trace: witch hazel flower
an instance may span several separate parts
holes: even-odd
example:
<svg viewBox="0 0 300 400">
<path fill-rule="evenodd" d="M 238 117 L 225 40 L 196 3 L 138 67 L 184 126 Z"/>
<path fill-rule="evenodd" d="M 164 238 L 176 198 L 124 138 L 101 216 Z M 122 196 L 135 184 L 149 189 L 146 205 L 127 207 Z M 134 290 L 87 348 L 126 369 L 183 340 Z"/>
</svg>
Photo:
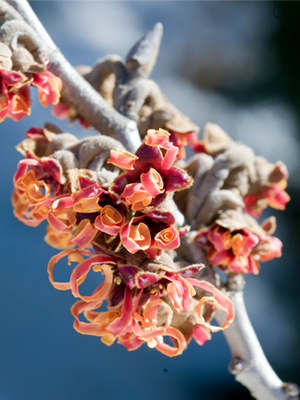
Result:
<svg viewBox="0 0 300 400">
<path fill-rule="evenodd" d="M 185 171 L 177 167 L 173 166 L 178 152 L 178 147 L 174 146 L 170 139 L 170 135 L 167 131 L 161 130 L 149 130 L 143 144 L 139 148 L 134 155 L 126 151 L 122 150 L 111 151 L 111 155 L 108 162 L 126 171 L 115 179 L 110 189 L 124 204 L 133 211 L 143 211 L 155 208 L 164 201 L 169 193 L 185 189 L 192 185 L 192 180 Z"/>
<path fill-rule="evenodd" d="M 51 259 L 48 265 L 49 279 L 53 286 L 60 290 L 71 290 L 74 296 L 81 299 L 71 308 L 72 313 L 75 318 L 74 327 L 79 333 L 101 337 L 101 341 L 110 346 L 115 340 L 130 350 L 135 350 L 145 343 L 151 348 L 155 348 L 164 354 L 172 357 L 181 354 L 186 347 L 188 341 L 183 332 L 172 325 L 173 315 L 187 311 L 194 315 L 193 336 L 200 345 L 210 338 L 210 333 L 227 328 L 235 317 L 232 302 L 209 282 L 201 281 L 194 278 L 204 265 L 195 265 L 175 270 L 171 268 L 160 268 L 155 273 L 133 265 L 125 265 L 123 260 L 117 257 L 103 253 L 94 255 L 87 249 L 63 250 Z M 72 261 L 78 263 L 71 273 L 69 282 L 56 282 L 53 273 L 55 263 L 68 256 L 69 266 Z M 104 273 L 104 281 L 95 289 L 91 295 L 83 295 L 79 288 L 91 271 Z M 214 327 L 210 323 L 212 309 L 223 308 L 227 313 L 227 317 L 222 327 Z M 197 299 L 195 287 L 209 294 Z M 108 309 L 104 311 L 95 311 L 103 305 L 104 299 L 108 301 Z M 175 345 L 171 346 L 164 342 L 164 336 L 169 336 Z M 87 322 L 80 320 L 79 315 L 83 313 Z"/>
<path fill-rule="evenodd" d="M 50 104 L 56 104 L 59 102 L 60 94 L 62 87 L 62 80 L 47 70 L 39 73 L 22 73 L 18 71 L 4 69 L 0 68 L 0 122 L 4 121 L 7 117 L 19 122 L 24 116 L 30 115 L 31 109 L 30 110 L 31 103 L 29 86 L 36 86 L 38 90 L 39 99 L 42 105 L 46 107 Z"/>
<path fill-rule="evenodd" d="M 123 245 L 130 253 L 134 254 L 139 251 L 143 251 L 147 257 L 155 259 L 159 258 L 163 250 L 172 250 L 178 248 L 180 244 L 180 236 L 186 232 L 182 232 L 174 226 L 175 222 L 175 218 L 172 213 L 160 210 L 155 210 L 145 214 L 134 217 L 126 222 L 121 229 L 120 234 L 120 238 Z"/>
<path fill-rule="evenodd" d="M 85 176 L 77 175 L 76 179 L 77 183 L 74 185 L 74 178 L 71 179 L 71 186 L 77 186 L 79 190 L 73 190 L 73 192 L 59 197 L 54 201 L 48 216 L 48 221 L 51 227 L 56 231 L 60 233 L 72 233 L 70 240 L 73 244 L 83 248 L 92 245 L 95 238 L 101 234 L 105 235 L 105 239 L 109 241 L 116 237 L 119 233 L 125 221 L 125 216 L 122 205 L 116 205 L 111 194 L 96 182 Z"/>
<path fill-rule="evenodd" d="M 19 121 L 26 115 L 30 115 L 30 110 L 31 102 L 29 88 L 30 80 L 23 74 L 15 71 L 0 69 L 0 123 L 7 117 L 11 118 L 15 121 Z"/>
<path fill-rule="evenodd" d="M 287 180 L 283 178 L 280 182 L 273 184 L 267 185 L 261 188 L 260 193 L 254 194 L 248 194 L 243 200 L 245 204 L 245 211 L 247 212 L 255 217 L 259 217 L 264 209 L 268 206 L 272 208 L 280 210 L 285 210 L 286 204 L 290 201 L 290 197 L 285 190 L 287 186 Z"/>
<path fill-rule="evenodd" d="M 266 234 L 262 228 L 256 232 L 252 231 L 251 228 L 240 226 L 238 230 L 234 227 L 224 226 L 220 220 L 208 227 L 202 228 L 195 237 L 194 241 L 207 250 L 207 256 L 212 266 L 217 266 L 221 269 L 227 272 L 239 273 L 250 274 L 248 273 L 258 274 L 260 269 L 260 261 L 267 261 L 277 257 L 281 257 L 282 242 L 277 238 Z"/>
<path fill-rule="evenodd" d="M 18 169 L 14 176 L 14 184 L 15 188 L 12 197 L 12 202 L 14 209 L 14 213 L 17 218 L 27 225 L 32 226 L 37 226 L 42 221 L 46 219 L 50 210 L 51 205 L 56 197 L 62 194 L 65 189 L 64 185 L 65 181 L 60 163 L 54 159 L 45 157 L 39 158 L 35 154 L 28 151 L 28 157 L 18 163 Z"/>
<path fill-rule="evenodd" d="M 170 137 L 170 139 L 174 145 L 178 147 L 179 150 L 177 155 L 177 159 L 182 160 L 186 159 L 186 154 L 185 147 L 190 145 L 193 149 L 198 143 L 197 130 L 193 131 L 184 132 L 184 133 L 169 129 Z"/>
<path fill-rule="evenodd" d="M 79 189 L 68 195 L 61 196 L 54 201 L 48 216 L 48 222 L 55 230 L 62 233 L 73 232 L 71 241 L 78 246 L 82 248 L 91 245 L 98 247 L 101 240 L 109 244 L 113 239 L 115 242 L 115 250 L 119 249 L 122 245 L 126 250 L 132 254 L 141 253 L 140 256 L 157 259 L 161 254 L 163 250 L 171 250 L 180 246 L 180 236 L 185 233 L 185 229 L 180 230 L 175 227 L 175 217 L 171 212 L 167 212 L 163 210 L 155 210 L 128 218 L 126 207 L 121 203 L 117 203 L 114 195 L 103 188 L 97 183 L 84 176 L 77 176 Z"/>
</svg>

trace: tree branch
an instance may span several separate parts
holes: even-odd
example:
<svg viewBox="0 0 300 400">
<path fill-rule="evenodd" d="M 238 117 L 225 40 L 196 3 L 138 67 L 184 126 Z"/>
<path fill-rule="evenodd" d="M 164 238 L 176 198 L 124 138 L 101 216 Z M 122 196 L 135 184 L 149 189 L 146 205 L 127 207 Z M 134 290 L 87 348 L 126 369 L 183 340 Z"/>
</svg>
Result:
<svg viewBox="0 0 300 400">
<path fill-rule="evenodd" d="M 127 118 L 108 105 L 86 80 L 81 77 L 62 55 L 36 16 L 26 0 L 6 0 L 19 14 L 14 13 L 10 8 L 0 8 L 0 16 L 4 21 L 21 16 L 35 31 L 43 44 L 41 46 L 45 51 L 50 61 L 50 70 L 55 74 L 61 77 L 63 84 L 62 95 L 78 112 L 87 121 L 103 134 L 109 135 L 122 142 L 128 150 L 134 152 L 141 142 L 139 133 L 135 122 Z M 298 399 L 299 390 L 296 385 L 283 383 L 271 368 L 262 350 L 249 319 L 244 303 L 241 281 L 229 280 L 229 296 L 235 305 L 236 315 L 234 322 L 224 332 L 226 338 L 232 353 L 233 359 L 230 370 L 237 380 L 249 389 L 252 395 L 258 400 L 279 400 Z M 190 262 L 198 263 L 205 255 L 195 249 L 195 243 L 183 241 L 182 252 L 183 258 L 189 258 Z M 216 312 L 216 319 L 222 325 L 224 321 L 223 312 Z M 157 26 L 155 37 L 159 47 L 161 26 Z M 154 63 L 150 62 L 145 71 L 146 75 L 151 69 Z M 137 60 L 131 60 L 129 55 L 128 61 L 134 61 L 131 66 L 135 69 Z M 222 164 L 217 172 L 222 171 Z"/>
<path fill-rule="evenodd" d="M 129 151 L 134 152 L 138 148 L 141 143 L 140 136 L 135 122 L 127 118 L 108 105 L 104 99 L 92 87 L 70 64 L 61 53 L 52 40 L 26 0 L 9 0 L 8 2 L 24 19 L 37 33 L 42 43 L 50 62 L 49 70 L 62 79 L 63 84 L 62 95 L 78 112 L 86 120 L 100 132 L 105 135 L 111 136 L 117 140 L 121 141 Z"/>
<path fill-rule="evenodd" d="M 229 279 L 229 291 L 227 294 L 231 299 L 235 307 L 235 318 L 232 324 L 228 328 L 224 330 L 224 334 L 232 354 L 232 361 L 229 367 L 229 371 L 234 375 L 236 380 L 247 387 L 253 397 L 258 400 L 299 400 L 299 390 L 296 384 L 282 382 L 273 370 L 265 356 L 249 319 L 245 306 L 243 293 L 242 289 L 245 283 L 242 275 Z M 223 311 L 217 311 L 215 317 L 221 326 L 225 320 Z"/>
</svg>

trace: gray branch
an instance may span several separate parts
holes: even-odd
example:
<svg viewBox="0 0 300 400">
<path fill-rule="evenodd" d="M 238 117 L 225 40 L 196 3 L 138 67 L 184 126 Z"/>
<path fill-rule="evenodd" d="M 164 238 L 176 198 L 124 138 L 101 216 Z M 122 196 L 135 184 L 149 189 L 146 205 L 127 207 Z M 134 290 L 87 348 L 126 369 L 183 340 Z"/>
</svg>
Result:
<svg viewBox="0 0 300 400">
<path fill-rule="evenodd" d="M 245 284 L 242 276 L 236 276 L 236 279 L 229 283 L 232 291 L 226 293 L 231 299 L 235 307 L 235 320 L 224 332 L 225 337 L 232 353 L 232 361 L 229 367 L 229 371 L 234 375 L 236 380 L 247 387 L 253 397 L 258 400 L 299 400 L 299 390 L 297 385 L 289 383 L 283 383 L 273 370 L 265 356 L 249 319 L 245 306 L 243 292 L 241 287 Z M 215 316 L 219 324 L 222 325 L 226 317 L 224 311 L 218 311 Z"/>
<path fill-rule="evenodd" d="M 50 70 L 55 74 L 61 77 L 63 84 L 62 95 L 87 121 L 103 134 L 111 136 L 123 143 L 127 149 L 134 152 L 141 142 L 135 122 L 127 118 L 108 105 L 102 97 L 94 90 L 92 86 L 77 73 L 60 52 L 36 16 L 26 0 L 7 0 L 13 8 L 4 6 L 0 0 L 0 17 L 3 22 L 13 19 L 20 19 L 20 15 L 36 32 L 43 44 L 43 49 L 47 54 L 50 61 Z M 278 400 L 299 399 L 296 385 L 283 383 L 271 368 L 262 350 L 248 317 L 245 307 L 241 288 L 231 288 L 230 296 L 235 306 L 236 317 L 231 326 L 224 331 L 225 335 L 233 356 L 231 371 L 239 382 L 246 386 L 257 400 Z M 139 65 L 143 65 L 143 73 L 147 76 L 153 67 L 160 42 L 162 30 L 161 24 L 157 26 L 150 34 L 153 44 L 152 48 L 145 48 L 143 40 L 148 39 L 147 34 L 137 45 L 144 51 L 140 54 L 135 46 L 127 59 L 127 66 L 135 70 Z M 181 250 L 183 257 L 188 254 L 190 262 L 198 263 L 205 255 L 195 249 L 195 244 L 184 240 Z M 236 166 L 235 164 L 229 168 L 221 162 L 214 174 L 222 174 L 225 167 L 229 170 Z M 211 175 L 211 185 L 214 189 L 218 188 L 217 182 L 221 178 Z M 219 311 L 215 317 L 221 325 L 223 321 L 223 315 Z M 153 59 L 149 56 L 154 54 Z"/>
<path fill-rule="evenodd" d="M 135 122 L 127 118 L 108 105 L 102 97 L 92 87 L 70 64 L 65 58 L 56 46 L 35 14 L 26 0 L 9 0 L 8 2 L 37 33 L 43 44 L 43 49 L 49 58 L 50 64 L 50 71 L 61 78 L 63 83 L 62 96 L 72 106 L 77 110 L 79 114 L 100 132 L 105 135 L 111 136 L 117 140 L 121 141 L 128 150 L 134 152 L 138 148 L 141 143 L 140 136 Z"/>
</svg>

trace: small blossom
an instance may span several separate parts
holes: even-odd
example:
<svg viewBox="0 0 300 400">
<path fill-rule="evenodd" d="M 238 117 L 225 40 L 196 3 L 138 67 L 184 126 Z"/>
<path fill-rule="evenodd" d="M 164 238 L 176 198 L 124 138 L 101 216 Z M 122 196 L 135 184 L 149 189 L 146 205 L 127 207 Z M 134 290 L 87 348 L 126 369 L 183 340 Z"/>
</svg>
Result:
<svg viewBox="0 0 300 400">
<path fill-rule="evenodd" d="M 173 144 L 179 148 L 178 154 L 177 155 L 177 159 L 185 159 L 186 157 L 185 147 L 189 145 L 193 147 L 197 146 L 198 143 L 197 132 L 194 131 L 181 133 L 173 130 L 169 130 L 170 134 L 170 139 L 173 143 Z"/>
<path fill-rule="evenodd" d="M 30 115 L 31 109 L 30 110 L 31 103 L 29 87 L 30 85 L 37 86 L 38 88 L 40 102 L 46 107 L 50 104 L 56 104 L 58 103 L 62 86 L 61 79 L 48 71 L 45 71 L 38 74 L 27 73 L 25 75 L 17 71 L 0 69 L 0 123 L 7 117 L 11 118 L 16 121 L 20 121 L 25 115 Z"/>
<path fill-rule="evenodd" d="M 41 103 L 44 107 L 48 107 L 48 105 L 53 104 L 58 104 L 62 87 L 62 83 L 61 79 L 50 72 L 51 71 L 46 71 L 39 74 L 33 74 L 33 79 L 31 84 L 38 88 L 39 99 Z"/>
<path fill-rule="evenodd" d="M 100 213 L 95 220 L 94 224 L 97 229 L 103 232 L 107 233 L 111 235 L 117 235 L 120 231 L 122 225 L 123 225 L 124 221 L 124 217 L 121 212 L 120 212 L 115 208 L 112 206 L 108 204 L 109 205 L 105 205 L 101 210 Z"/>
<path fill-rule="evenodd" d="M 281 249 L 282 245 L 281 241 L 277 238 L 265 235 L 264 237 L 253 232 L 247 228 L 231 231 L 217 224 L 215 224 L 209 227 L 201 229 L 195 237 L 196 242 L 207 249 L 207 255 L 210 262 L 213 266 L 217 266 L 226 271 L 249 274 L 249 273 L 258 274 L 260 266 L 259 261 L 266 261 L 281 256 Z"/>
<path fill-rule="evenodd" d="M 246 212 L 256 217 L 260 216 L 264 208 L 269 206 L 275 209 L 284 210 L 287 204 L 290 200 L 290 196 L 283 190 L 287 187 L 287 182 L 284 178 L 283 180 L 276 184 L 270 186 L 266 186 L 262 188 L 259 194 L 252 195 L 248 195 L 244 198 L 245 208 Z"/>
<path fill-rule="evenodd" d="M 134 168 L 134 164 L 138 157 L 125 150 L 111 150 L 110 155 L 110 159 L 109 157 L 108 163 L 111 163 L 120 168 L 124 170 L 133 170 Z"/>
<path fill-rule="evenodd" d="M 159 249 L 166 250 L 174 249 L 178 247 L 179 247 L 180 243 L 179 233 L 176 227 L 172 225 L 171 226 L 163 230 L 156 234 L 154 240 L 155 240 L 155 244 Z"/>
<path fill-rule="evenodd" d="M 179 168 L 172 166 L 175 160 L 179 149 L 169 141 L 170 135 L 168 132 L 161 130 L 157 131 L 153 130 L 149 130 L 143 144 L 140 146 L 135 155 L 122 150 L 111 151 L 111 156 L 109 162 L 123 169 L 125 172 L 115 179 L 110 189 L 113 194 L 120 197 L 134 211 L 143 211 L 146 207 L 155 208 L 164 201 L 169 193 L 185 189 L 192 184 L 192 180 L 187 173 Z"/>
<path fill-rule="evenodd" d="M 131 205 L 133 207 L 131 207 L 133 211 L 138 211 L 143 210 L 146 206 L 150 205 L 151 202 L 153 198 L 151 195 L 149 195 L 147 191 L 141 183 L 135 183 L 131 184 L 127 184 L 120 198 L 125 200 L 127 205 Z"/>
<path fill-rule="evenodd" d="M 142 222 L 138 222 L 144 217 L 134 217 L 127 223 L 123 226 L 120 232 L 120 235 L 123 246 L 131 253 L 134 254 L 140 250 L 144 250 L 148 249 L 151 243 L 151 234 L 149 229 L 147 225 Z"/>
</svg>

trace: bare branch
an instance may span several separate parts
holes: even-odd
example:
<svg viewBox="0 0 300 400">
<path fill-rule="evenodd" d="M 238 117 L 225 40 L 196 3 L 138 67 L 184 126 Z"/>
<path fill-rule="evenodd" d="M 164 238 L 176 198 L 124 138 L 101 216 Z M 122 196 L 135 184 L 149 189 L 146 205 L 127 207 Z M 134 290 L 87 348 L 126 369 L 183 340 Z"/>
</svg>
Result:
<svg viewBox="0 0 300 400">
<path fill-rule="evenodd" d="M 299 400 L 299 390 L 296 384 L 282 382 L 273 370 L 266 358 L 260 345 L 250 321 L 245 307 L 243 293 L 241 288 L 244 284 L 243 276 L 236 276 L 240 281 L 236 279 L 230 282 L 231 286 L 230 290 L 238 290 L 227 293 L 233 302 L 235 307 L 235 319 L 231 325 L 223 332 L 230 348 L 233 358 L 229 368 L 230 372 L 234 375 L 236 380 L 248 388 L 254 398 L 258 400 L 286 400 L 290 399 Z M 220 325 L 224 322 L 224 311 L 217 311 L 215 317 Z"/>
<path fill-rule="evenodd" d="M 86 120 L 100 132 L 105 135 L 111 136 L 117 140 L 121 141 L 128 150 L 134 152 L 141 142 L 138 130 L 137 131 L 136 123 L 121 115 L 116 110 L 109 106 L 101 96 L 91 86 L 69 63 L 64 57 L 54 43 L 38 19 L 26 0 L 9 0 L 9 2 L 21 15 L 28 24 L 36 31 L 44 45 L 44 51 L 46 52 L 50 62 L 50 71 L 61 77 L 63 84 L 62 95 L 80 114 Z"/>
</svg>

